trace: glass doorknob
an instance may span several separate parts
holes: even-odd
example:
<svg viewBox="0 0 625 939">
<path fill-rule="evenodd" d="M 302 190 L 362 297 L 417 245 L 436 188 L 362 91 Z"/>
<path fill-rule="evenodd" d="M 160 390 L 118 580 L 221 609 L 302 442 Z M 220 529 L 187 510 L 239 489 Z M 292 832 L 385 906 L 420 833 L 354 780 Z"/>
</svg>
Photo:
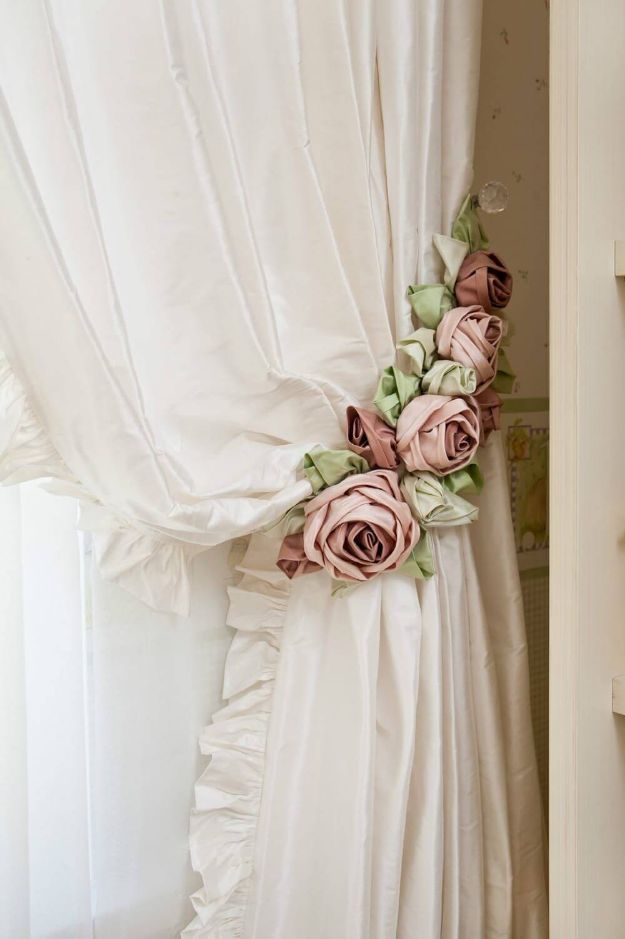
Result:
<svg viewBox="0 0 625 939">
<path fill-rule="evenodd" d="M 477 204 L 483 211 L 489 214 L 495 214 L 503 212 L 507 207 L 509 199 L 509 192 L 505 185 L 498 181 L 488 181 L 481 187 L 477 196 Z"/>
</svg>

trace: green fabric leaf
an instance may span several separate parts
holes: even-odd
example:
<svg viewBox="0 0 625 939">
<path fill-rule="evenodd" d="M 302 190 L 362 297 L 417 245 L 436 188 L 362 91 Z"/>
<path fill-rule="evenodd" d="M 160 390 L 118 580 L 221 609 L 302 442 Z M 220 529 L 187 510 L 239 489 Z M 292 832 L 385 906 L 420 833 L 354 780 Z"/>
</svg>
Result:
<svg viewBox="0 0 625 939">
<path fill-rule="evenodd" d="M 282 521 L 284 536 L 295 534 L 302 532 L 304 528 L 305 517 L 304 502 L 295 505 L 283 516 Z"/>
<path fill-rule="evenodd" d="M 399 572 L 419 579 L 427 579 L 433 576 L 435 572 L 435 568 L 430 539 L 426 531 L 423 531 L 420 539 L 414 547 L 406 562 L 399 568 Z"/>
<path fill-rule="evenodd" d="M 488 249 L 489 241 L 479 219 L 472 195 L 469 193 L 463 202 L 457 217 L 452 226 L 452 237 L 469 245 L 469 253 Z"/>
<path fill-rule="evenodd" d="M 435 330 L 429 328 L 421 327 L 397 344 L 397 349 L 404 352 L 411 360 L 411 372 L 420 377 L 431 368 L 436 357 Z"/>
<path fill-rule="evenodd" d="M 466 242 L 445 236 L 440 234 L 433 235 L 433 242 L 445 266 L 445 270 L 444 283 L 453 291 L 460 268 L 469 250 Z"/>
<path fill-rule="evenodd" d="M 370 470 L 370 466 L 364 458 L 349 450 L 319 450 L 304 454 L 304 470 L 311 484 L 314 493 L 316 494 L 325 488 L 334 485 L 350 475 L 365 473 Z"/>
<path fill-rule="evenodd" d="M 264 532 L 269 532 L 279 527 L 280 533 L 283 537 L 301 532 L 304 528 L 305 516 L 305 502 L 300 502 L 292 507 L 282 516 L 275 522 L 270 523 L 260 530 Z"/>
<path fill-rule="evenodd" d="M 406 374 L 395 366 L 388 366 L 381 374 L 376 394 L 374 398 L 374 404 L 386 423 L 393 427 L 396 426 L 399 415 L 407 403 L 415 397 L 420 394 L 420 380 L 418 376 Z"/>
<path fill-rule="evenodd" d="M 425 473 L 406 474 L 401 483 L 402 494 L 422 528 L 447 527 L 469 524 L 477 518 L 478 508 L 445 486 L 442 478 L 432 473 Z"/>
<path fill-rule="evenodd" d="M 480 492 L 483 487 L 484 480 L 479 465 L 476 460 L 468 465 L 443 477 L 443 483 L 451 492 L 456 493 L 466 491 L 475 493 Z"/>
<path fill-rule="evenodd" d="M 477 379 L 475 369 L 450 360 L 441 359 L 435 362 L 431 368 L 424 376 L 422 382 L 422 393 L 445 395 L 474 395 L 477 385 Z"/>
<path fill-rule="evenodd" d="M 434 284 L 432 285 L 410 285 L 407 289 L 408 298 L 421 326 L 435 330 L 444 314 L 455 306 L 455 298 L 453 293 L 446 284 Z"/>
<path fill-rule="evenodd" d="M 512 392 L 516 378 L 516 375 L 510 364 L 505 349 L 500 348 L 498 358 L 498 367 L 496 376 L 491 386 L 494 391 L 501 393 L 508 394 Z"/>
<path fill-rule="evenodd" d="M 354 590 L 357 585 L 356 583 L 333 578 L 331 580 L 331 597 L 340 596 L 338 597 L 345 596 Z"/>
</svg>

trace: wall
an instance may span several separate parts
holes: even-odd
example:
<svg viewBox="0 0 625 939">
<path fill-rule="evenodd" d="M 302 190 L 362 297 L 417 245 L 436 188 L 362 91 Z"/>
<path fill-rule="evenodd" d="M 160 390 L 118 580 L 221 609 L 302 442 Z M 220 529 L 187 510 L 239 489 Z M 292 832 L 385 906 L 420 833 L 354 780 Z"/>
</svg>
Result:
<svg viewBox="0 0 625 939">
<path fill-rule="evenodd" d="M 513 395 L 506 401 L 504 425 L 508 448 L 513 516 L 517 538 L 528 638 L 533 722 L 542 788 L 546 801 L 548 770 L 548 561 L 547 498 L 548 392 L 549 189 L 548 110 L 549 9 L 545 0 L 484 0 L 480 96 L 476 139 L 475 188 L 490 180 L 501 180 L 509 189 L 510 201 L 504 214 L 484 217 L 493 247 L 509 265 L 514 277 L 514 296 L 509 308 L 512 330 L 510 357 L 518 374 Z"/>
</svg>

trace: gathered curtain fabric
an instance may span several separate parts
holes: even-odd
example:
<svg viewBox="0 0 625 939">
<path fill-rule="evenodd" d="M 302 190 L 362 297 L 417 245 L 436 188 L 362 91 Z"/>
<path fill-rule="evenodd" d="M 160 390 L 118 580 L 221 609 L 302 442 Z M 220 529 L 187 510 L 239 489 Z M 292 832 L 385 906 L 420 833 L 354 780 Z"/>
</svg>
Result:
<svg viewBox="0 0 625 939">
<path fill-rule="evenodd" d="M 433 537 L 437 576 L 424 583 L 393 573 L 334 599 L 324 573 L 290 583 L 275 565 L 279 542 L 273 523 L 312 490 L 300 467 L 305 451 L 343 446 L 346 407 L 372 401 L 380 371 L 393 361 L 395 344 L 412 330 L 407 284 L 441 279 L 431 236 L 446 233 L 470 184 L 480 39 L 480 0 L 227 0 L 142 0 L 85 5 L 77 0 L 2 2 L 0 191 L 0 477 L 7 483 L 48 476 L 57 491 L 80 499 L 80 527 L 90 531 L 101 572 L 159 611 L 188 612 L 190 563 L 206 547 L 237 540 L 228 622 L 236 632 L 226 660 L 222 707 L 199 740 L 210 761 L 198 783 L 189 845 L 202 884 L 193 898 L 196 914 L 183 936 L 271 939 L 370 939 L 499 936 L 544 937 L 547 927 L 541 810 L 529 715 L 526 647 L 501 447 L 495 433 L 484 450 L 485 486 L 478 523 Z"/>
</svg>

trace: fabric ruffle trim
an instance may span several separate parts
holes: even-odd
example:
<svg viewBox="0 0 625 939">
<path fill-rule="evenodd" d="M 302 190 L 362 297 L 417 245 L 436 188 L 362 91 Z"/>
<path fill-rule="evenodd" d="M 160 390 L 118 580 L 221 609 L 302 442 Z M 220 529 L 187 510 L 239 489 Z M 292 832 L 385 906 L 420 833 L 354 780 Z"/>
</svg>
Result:
<svg viewBox="0 0 625 939">
<path fill-rule="evenodd" d="M 290 582 L 273 564 L 281 540 L 271 533 L 252 535 L 242 561 L 235 567 L 241 576 L 239 583 L 229 589 L 230 604 L 227 622 L 236 632 L 226 659 L 223 696 L 227 702 L 200 736 L 200 750 L 211 759 L 196 785 L 196 806 L 191 821 L 190 843 L 193 868 L 202 876 L 203 886 L 192 898 L 197 917 L 182 933 L 183 939 L 235 939 L 243 935 L 250 883 L 253 873 L 256 832 L 260 810 L 264 772 L 265 752 L 273 691 L 279 656 L 282 627 L 290 590 Z"/>
<path fill-rule="evenodd" d="M 153 608 L 185 615 L 189 609 L 189 567 L 191 559 L 204 547 L 166 538 L 123 517 L 97 500 L 73 475 L 58 452 L 31 406 L 24 389 L 5 355 L 0 350 L 0 483 L 7 485 L 39 478 L 52 479 L 47 488 L 59 494 L 77 498 L 80 503 L 79 527 L 92 533 L 95 553 L 101 573 L 105 579 L 116 582 Z"/>
</svg>

